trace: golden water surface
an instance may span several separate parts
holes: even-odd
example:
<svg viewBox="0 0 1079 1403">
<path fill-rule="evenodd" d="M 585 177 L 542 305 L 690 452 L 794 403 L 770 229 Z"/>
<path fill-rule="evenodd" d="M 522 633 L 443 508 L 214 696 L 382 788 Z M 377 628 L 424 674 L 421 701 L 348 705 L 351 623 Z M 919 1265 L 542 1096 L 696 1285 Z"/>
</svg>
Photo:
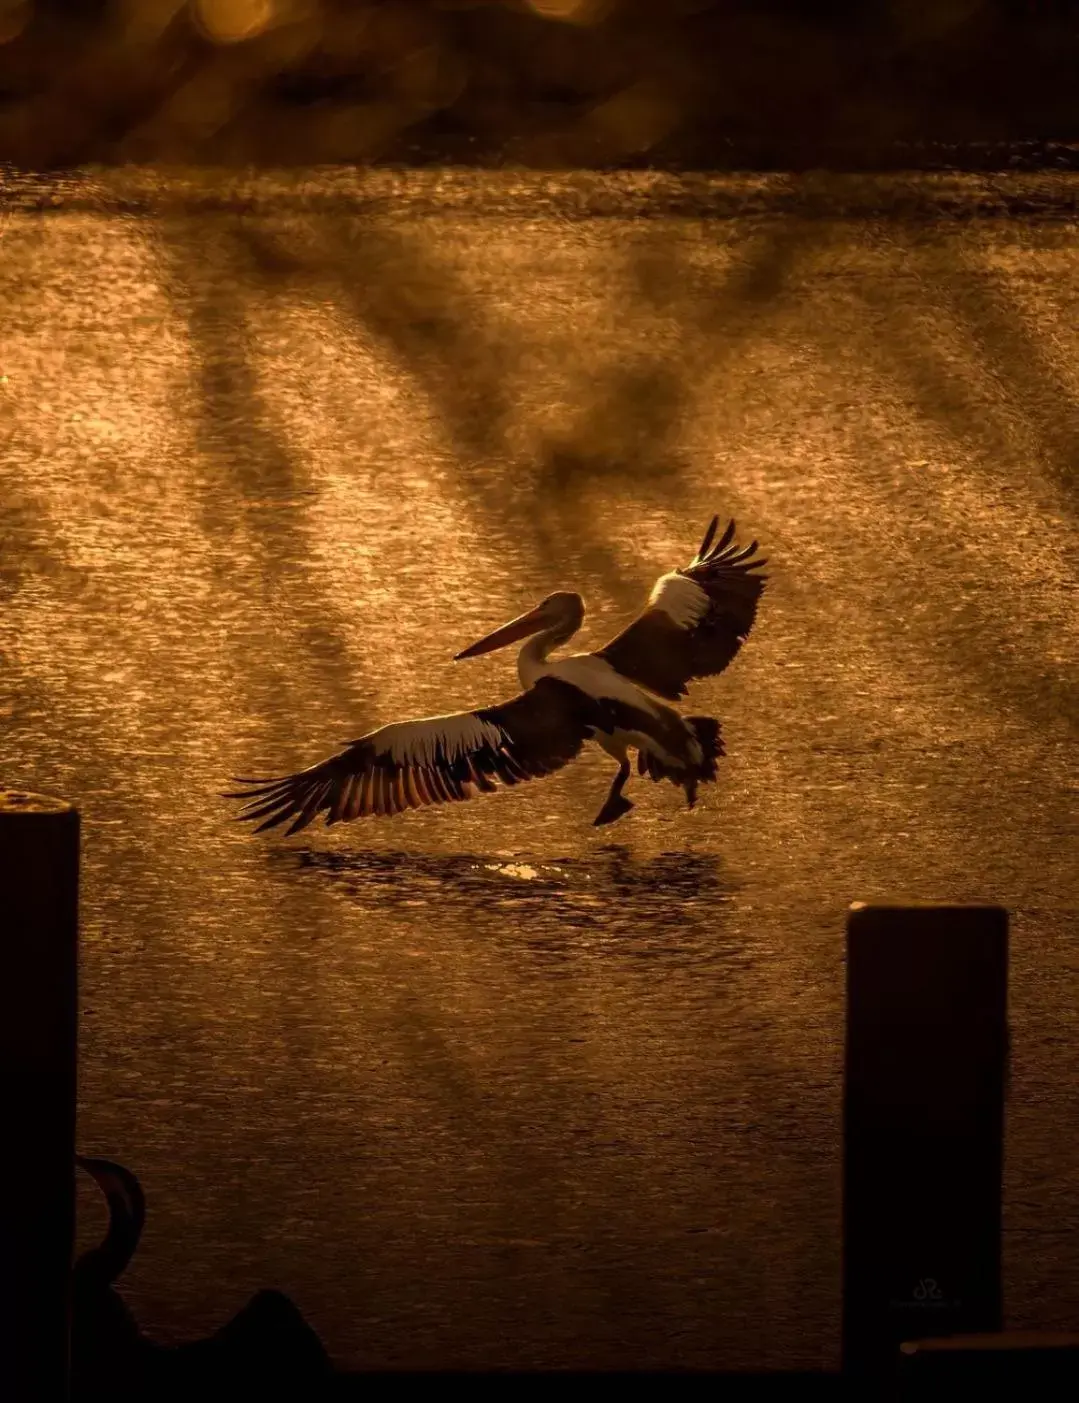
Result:
<svg viewBox="0 0 1079 1403">
<path fill-rule="evenodd" d="M 341 1363 L 356 1366 L 814 1367 L 835 1364 L 838 1348 L 843 919 L 849 901 L 885 896 L 1000 900 L 1013 912 L 1014 1071 L 1008 1130 L 1006 1285 L 1010 1323 L 1062 1327 L 1079 1312 L 1079 1136 L 1075 939 L 1079 262 L 1072 176 L 1040 187 L 1033 215 L 1003 183 L 960 179 L 904 213 L 900 178 L 880 185 L 885 209 L 798 207 L 797 181 L 727 178 L 666 200 L 651 177 L 311 173 L 302 178 L 111 175 L 6 191 L 0 208 L 0 787 L 53 792 L 79 804 L 84 830 L 80 1149 L 130 1165 L 149 1195 L 148 1231 L 124 1284 L 142 1326 L 162 1339 L 209 1333 L 264 1285 L 287 1290 Z M 611 829 L 592 829 L 612 768 L 597 750 L 553 778 L 490 798 L 390 820 L 255 838 L 218 794 L 230 775 L 299 769 L 378 723 L 506 699 L 517 685 L 510 653 L 454 665 L 454 652 L 557 587 L 585 594 L 584 646 L 601 645 L 639 606 L 657 575 L 689 560 L 714 510 L 763 543 L 772 576 L 751 641 L 725 677 L 697 686 L 691 707 L 722 718 L 729 758 L 693 813 L 672 787 L 633 782 L 634 813 Z M 83 1236 L 101 1226 L 87 1193 Z"/>
</svg>

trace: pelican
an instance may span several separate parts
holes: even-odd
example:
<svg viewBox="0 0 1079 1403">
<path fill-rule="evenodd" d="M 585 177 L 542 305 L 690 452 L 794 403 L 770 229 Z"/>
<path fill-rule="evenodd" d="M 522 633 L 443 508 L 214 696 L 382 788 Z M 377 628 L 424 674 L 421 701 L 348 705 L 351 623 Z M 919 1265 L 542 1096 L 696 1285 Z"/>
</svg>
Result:
<svg viewBox="0 0 1079 1403">
<path fill-rule="evenodd" d="M 550 654 L 577 634 L 584 617 L 584 602 L 577 592 L 555 591 L 533 608 L 457 653 L 455 661 L 474 658 L 526 639 L 517 659 L 522 692 L 510 701 L 489 708 L 389 724 L 351 742 L 337 754 L 298 773 L 274 779 L 233 779 L 247 788 L 222 796 L 246 801 L 238 819 L 260 821 L 256 833 L 292 820 L 285 836 L 300 832 L 324 811 L 327 825 L 468 798 L 553 773 L 575 759 L 588 740 L 595 740 L 620 766 L 593 825 L 608 825 L 634 807 L 622 792 L 631 774 L 629 751 L 636 750 L 639 775 L 681 787 L 692 809 L 700 784 L 716 781 L 718 759 L 725 754 L 719 721 L 707 716 L 685 716 L 664 702 L 685 698 L 690 681 L 722 673 L 737 655 L 752 626 L 767 577 L 756 572 L 768 561 L 756 558 L 757 542 L 738 548 L 733 519 L 716 541 L 719 518 L 714 516 L 693 562 L 659 578 L 642 613 L 601 650 L 552 659 Z"/>
</svg>

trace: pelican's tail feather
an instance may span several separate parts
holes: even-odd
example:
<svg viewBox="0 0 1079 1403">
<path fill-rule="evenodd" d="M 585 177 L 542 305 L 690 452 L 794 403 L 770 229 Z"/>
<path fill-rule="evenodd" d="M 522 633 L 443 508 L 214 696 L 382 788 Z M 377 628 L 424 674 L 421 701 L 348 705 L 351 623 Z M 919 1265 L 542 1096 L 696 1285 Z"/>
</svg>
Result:
<svg viewBox="0 0 1079 1403">
<path fill-rule="evenodd" d="M 689 807 L 695 806 L 698 784 L 713 782 L 717 779 L 717 761 L 725 754 L 720 724 L 716 719 L 708 717 L 686 717 L 685 721 L 701 753 L 701 758 L 688 765 L 670 765 L 650 751 L 642 750 L 638 751 L 638 773 L 657 782 L 668 780 L 685 791 Z"/>
<path fill-rule="evenodd" d="M 697 778 L 705 782 L 714 782 L 717 776 L 717 762 L 725 753 L 719 720 L 709 717 L 687 717 L 687 724 L 691 727 L 704 755 Z"/>
</svg>

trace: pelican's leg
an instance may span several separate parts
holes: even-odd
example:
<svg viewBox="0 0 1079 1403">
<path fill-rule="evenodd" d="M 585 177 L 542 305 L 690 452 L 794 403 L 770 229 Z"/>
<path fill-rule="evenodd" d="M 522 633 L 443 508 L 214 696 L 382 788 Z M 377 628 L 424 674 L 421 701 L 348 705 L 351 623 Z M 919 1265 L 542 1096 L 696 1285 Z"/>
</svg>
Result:
<svg viewBox="0 0 1079 1403">
<path fill-rule="evenodd" d="M 632 809 L 633 804 L 622 796 L 622 790 L 630 776 L 630 766 L 628 758 L 623 758 L 604 805 L 594 821 L 594 826 L 602 826 L 614 822 Z"/>
</svg>

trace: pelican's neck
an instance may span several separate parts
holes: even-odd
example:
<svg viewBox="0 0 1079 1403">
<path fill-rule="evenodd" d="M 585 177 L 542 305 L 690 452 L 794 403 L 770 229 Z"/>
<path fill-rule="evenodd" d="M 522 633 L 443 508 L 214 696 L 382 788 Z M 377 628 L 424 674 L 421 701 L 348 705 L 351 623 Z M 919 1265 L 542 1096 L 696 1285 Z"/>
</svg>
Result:
<svg viewBox="0 0 1079 1403">
<path fill-rule="evenodd" d="M 542 674 L 550 652 L 556 647 L 566 642 L 577 631 L 575 626 L 567 631 L 565 625 L 559 624 L 532 636 L 521 649 L 518 658 L 518 672 L 523 687 L 527 689 L 533 686 Z"/>
</svg>

